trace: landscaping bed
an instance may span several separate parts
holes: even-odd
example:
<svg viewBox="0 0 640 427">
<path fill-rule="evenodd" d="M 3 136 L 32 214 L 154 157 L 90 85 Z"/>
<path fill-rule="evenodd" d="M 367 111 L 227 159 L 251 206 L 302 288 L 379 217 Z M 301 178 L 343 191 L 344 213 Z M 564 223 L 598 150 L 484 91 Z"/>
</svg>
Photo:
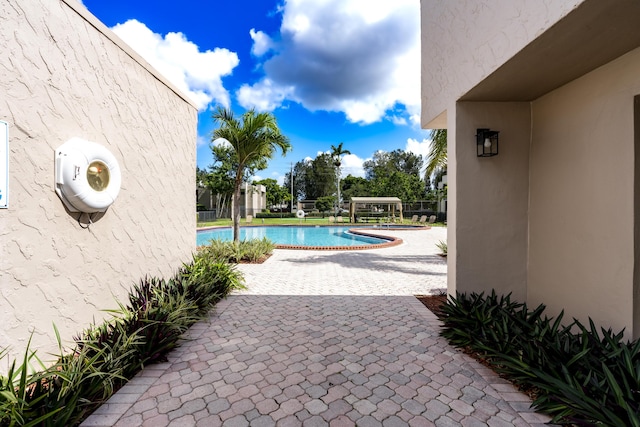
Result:
<svg viewBox="0 0 640 427">
<path fill-rule="evenodd" d="M 420 301 L 437 315 L 443 323 L 441 334 L 453 345 L 461 349 L 512 382 L 533 399 L 533 405 L 538 411 L 551 415 L 553 423 L 579 425 L 624 426 L 640 427 L 640 340 L 625 340 L 623 332 L 614 333 L 611 329 L 597 328 L 590 319 L 588 327 L 575 320 L 566 325 L 562 323 L 562 313 L 556 318 L 544 315 L 545 306 L 541 305 L 532 310 L 525 304 L 511 301 L 510 296 L 498 296 L 493 292 L 487 296 L 483 294 L 458 294 L 455 298 L 438 295 L 417 297 Z"/>
</svg>

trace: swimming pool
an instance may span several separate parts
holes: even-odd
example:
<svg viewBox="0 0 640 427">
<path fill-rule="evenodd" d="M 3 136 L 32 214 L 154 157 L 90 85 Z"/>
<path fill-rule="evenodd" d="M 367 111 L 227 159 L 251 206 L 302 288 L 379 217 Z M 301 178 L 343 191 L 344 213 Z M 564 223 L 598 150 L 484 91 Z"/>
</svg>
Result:
<svg viewBox="0 0 640 427">
<path fill-rule="evenodd" d="M 275 243 L 279 248 L 295 248 L 302 249 L 306 248 L 321 249 L 336 248 L 345 249 L 387 246 L 391 243 L 400 243 L 401 240 L 385 236 L 377 237 L 362 231 L 349 230 L 354 227 L 342 226 L 255 226 L 248 227 L 240 227 L 240 240 L 246 240 L 267 238 Z M 197 234 L 197 246 L 204 245 L 210 240 L 215 239 L 226 241 L 232 240 L 233 233 L 230 227 L 199 230 Z"/>
</svg>

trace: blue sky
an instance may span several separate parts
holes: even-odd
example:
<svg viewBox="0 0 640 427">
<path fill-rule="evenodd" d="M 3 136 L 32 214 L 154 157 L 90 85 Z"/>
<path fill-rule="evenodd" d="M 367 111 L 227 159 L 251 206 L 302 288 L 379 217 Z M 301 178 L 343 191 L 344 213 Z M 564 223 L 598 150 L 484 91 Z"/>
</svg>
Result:
<svg viewBox="0 0 640 427">
<path fill-rule="evenodd" d="M 340 142 L 352 153 L 343 159 L 343 175 L 363 176 L 362 164 L 378 150 L 390 151 L 401 149 L 424 155 L 428 152 L 429 132 L 419 128 L 420 96 L 420 43 L 419 0 L 182 0 L 81 0 L 88 9 L 195 102 L 199 106 L 198 122 L 197 165 L 203 169 L 211 164 L 210 139 L 216 124 L 211 120 L 212 109 L 219 105 L 232 108 L 238 116 L 250 108 L 273 112 L 283 133 L 290 138 L 293 149 L 284 158 L 279 154 L 271 161 L 267 170 L 258 172 L 256 178 L 273 178 L 281 182 L 292 163 L 315 156 Z"/>
</svg>

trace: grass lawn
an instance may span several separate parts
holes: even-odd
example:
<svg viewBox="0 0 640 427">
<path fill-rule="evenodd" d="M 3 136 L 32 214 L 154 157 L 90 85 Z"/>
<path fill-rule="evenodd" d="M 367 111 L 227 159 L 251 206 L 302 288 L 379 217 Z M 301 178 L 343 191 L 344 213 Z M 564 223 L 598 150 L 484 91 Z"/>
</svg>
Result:
<svg viewBox="0 0 640 427">
<path fill-rule="evenodd" d="M 329 223 L 328 217 L 323 218 L 319 217 L 309 217 L 304 219 L 292 218 L 254 218 L 251 224 L 256 225 L 328 225 L 333 223 Z M 231 219 L 217 219 L 219 220 L 208 222 L 198 222 L 196 227 L 227 226 L 232 226 L 233 223 Z M 410 219 L 405 219 L 402 224 L 410 225 L 415 224 L 410 221 Z M 435 223 L 431 226 L 445 226 L 445 223 Z M 244 218 L 242 218 L 240 225 L 247 225 Z M 350 223 L 343 223 L 344 225 L 348 225 Z M 358 225 L 367 225 L 358 223 Z"/>
</svg>

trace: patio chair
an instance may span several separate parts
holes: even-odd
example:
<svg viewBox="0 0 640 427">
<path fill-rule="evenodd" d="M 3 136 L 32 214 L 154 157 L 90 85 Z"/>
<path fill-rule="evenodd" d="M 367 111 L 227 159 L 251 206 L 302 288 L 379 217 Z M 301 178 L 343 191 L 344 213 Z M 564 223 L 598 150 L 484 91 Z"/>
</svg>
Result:
<svg viewBox="0 0 640 427">
<path fill-rule="evenodd" d="M 252 223 L 253 217 L 252 215 L 246 215 L 246 219 L 245 221 L 247 224 Z"/>
<path fill-rule="evenodd" d="M 436 215 L 431 215 L 429 218 L 428 223 L 431 224 L 435 223 L 437 218 Z"/>
<path fill-rule="evenodd" d="M 343 223 L 343 217 L 341 216 L 337 216 L 336 218 L 336 222 L 339 223 Z"/>
<path fill-rule="evenodd" d="M 414 223 L 418 222 L 418 215 L 413 215 L 411 219 L 411 222 Z"/>
<path fill-rule="evenodd" d="M 333 216 L 329 216 L 328 218 L 328 222 L 331 223 L 335 222 L 335 217 Z"/>
<path fill-rule="evenodd" d="M 426 215 L 422 215 L 420 218 L 419 223 L 424 224 L 425 224 L 427 220 L 427 216 Z"/>
</svg>

